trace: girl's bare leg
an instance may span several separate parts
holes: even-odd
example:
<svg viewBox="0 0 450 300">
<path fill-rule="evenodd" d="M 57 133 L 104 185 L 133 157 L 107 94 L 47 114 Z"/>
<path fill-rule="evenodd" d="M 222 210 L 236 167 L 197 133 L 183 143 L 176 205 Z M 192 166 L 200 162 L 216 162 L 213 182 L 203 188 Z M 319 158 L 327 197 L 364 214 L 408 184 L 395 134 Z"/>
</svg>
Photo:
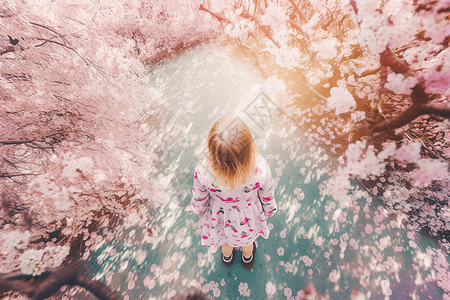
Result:
<svg viewBox="0 0 450 300">
<path fill-rule="evenodd" d="M 241 249 L 245 258 L 247 259 L 248 258 L 252 255 L 253 249 L 253 244 L 252 244 L 248 246 L 241 247 Z"/>
<path fill-rule="evenodd" d="M 225 257 L 229 257 L 232 253 L 233 249 L 233 247 L 226 244 L 222 244 L 222 252 Z"/>
</svg>

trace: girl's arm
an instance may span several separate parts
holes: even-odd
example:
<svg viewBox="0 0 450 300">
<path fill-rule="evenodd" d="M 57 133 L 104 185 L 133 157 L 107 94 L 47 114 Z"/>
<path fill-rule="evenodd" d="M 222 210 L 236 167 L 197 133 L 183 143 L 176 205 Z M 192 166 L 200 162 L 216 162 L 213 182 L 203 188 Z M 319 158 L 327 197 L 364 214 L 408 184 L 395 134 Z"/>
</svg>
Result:
<svg viewBox="0 0 450 300">
<path fill-rule="evenodd" d="M 258 191 L 258 195 L 262 205 L 264 211 L 266 216 L 272 216 L 276 213 L 277 207 L 276 202 L 274 196 L 274 191 L 273 180 L 270 168 L 266 160 L 263 168 L 265 168 L 264 172 L 266 176 L 263 182 Z"/>
<path fill-rule="evenodd" d="M 207 187 L 201 183 L 198 176 L 199 172 L 197 166 L 196 168 L 194 177 L 193 192 L 193 196 L 191 200 L 190 204 L 194 213 L 201 216 L 205 213 L 206 207 L 209 201 L 210 196 Z"/>
</svg>

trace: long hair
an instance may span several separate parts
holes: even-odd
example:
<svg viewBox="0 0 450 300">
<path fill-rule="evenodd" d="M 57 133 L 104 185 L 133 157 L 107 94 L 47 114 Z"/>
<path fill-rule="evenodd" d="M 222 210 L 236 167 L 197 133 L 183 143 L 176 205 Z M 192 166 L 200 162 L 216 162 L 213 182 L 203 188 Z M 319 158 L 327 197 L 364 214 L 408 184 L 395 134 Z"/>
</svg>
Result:
<svg viewBox="0 0 450 300">
<path fill-rule="evenodd" d="M 238 119 L 231 116 L 223 116 L 215 122 L 210 131 L 207 139 L 210 162 L 213 172 L 217 178 L 219 183 L 225 185 L 225 187 L 234 188 L 243 183 L 249 176 L 255 164 L 256 156 L 256 147 L 251 134 L 247 127 Z"/>
</svg>

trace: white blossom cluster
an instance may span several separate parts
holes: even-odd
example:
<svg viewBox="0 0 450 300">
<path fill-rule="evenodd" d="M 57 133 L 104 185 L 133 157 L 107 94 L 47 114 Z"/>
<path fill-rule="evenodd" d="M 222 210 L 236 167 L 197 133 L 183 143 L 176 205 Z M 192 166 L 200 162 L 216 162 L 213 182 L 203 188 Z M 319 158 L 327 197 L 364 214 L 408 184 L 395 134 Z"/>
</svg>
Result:
<svg viewBox="0 0 450 300">
<path fill-rule="evenodd" d="M 356 103 L 353 96 L 347 89 L 340 87 L 333 87 L 330 91 L 330 96 L 327 100 L 327 104 L 331 109 L 335 109 L 335 112 L 337 115 L 348 112 L 356 105 Z"/>
<path fill-rule="evenodd" d="M 313 43 L 313 49 L 318 52 L 317 57 L 322 59 L 327 60 L 334 58 L 338 53 L 337 48 L 336 48 L 339 44 L 338 40 L 334 37 L 332 37 L 325 40 L 321 40 L 320 43 Z"/>
<path fill-rule="evenodd" d="M 238 9 L 225 12 L 225 17 L 231 22 L 225 28 L 225 33 L 229 35 L 230 37 L 235 38 L 246 38 L 249 32 L 253 32 L 255 29 L 255 23 L 249 19 L 241 18 L 240 15 L 244 9 L 240 8 Z"/>
<path fill-rule="evenodd" d="M 60 266 L 69 253 L 69 246 L 57 246 L 55 247 L 48 247 L 44 249 L 29 249 L 25 251 L 20 255 L 19 259 L 20 263 L 20 267 L 23 274 L 35 276 L 39 276 L 48 268 L 54 268 Z"/>
<path fill-rule="evenodd" d="M 361 121 L 365 119 L 365 112 L 363 111 L 356 111 L 352 113 L 351 112 L 351 117 L 352 121 L 356 123 L 357 122 Z"/>
<path fill-rule="evenodd" d="M 41 174 L 35 178 L 38 185 L 38 190 L 45 198 L 53 200 L 54 208 L 60 211 L 68 211 L 74 204 L 82 190 L 79 185 L 81 177 L 89 175 L 94 167 L 94 163 L 92 157 L 78 157 L 74 154 L 69 152 L 64 154 L 62 158 L 55 155 L 52 157 L 52 161 L 56 164 L 60 166 L 62 175 L 62 177 L 69 180 L 70 184 L 63 184 L 58 181 L 63 178 L 56 178 L 48 173 Z"/>
<path fill-rule="evenodd" d="M 63 167 L 63 176 L 67 177 L 71 181 L 77 180 L 82 173 L 90 172 L 93 169 L 94 165 L 93 159 L 90 157 L 78 157 L 74 154 L 69 152 L 64 154 L 61 164 Z"/>
<path fill-rule="evenodd" d="M 380 8 L 380 1 L 374 0 L 356 0 L 358 11 L 358 20 L 360 23 L 360 33 L 359 37 L 360 43 L 367 46 L 373 53 L 381 53 L 388 47 L 392 48 L 403 45 L 414 39 L 415 28 L 418 26 L 418 22 L 414 15 L 414 8 L 412 4 L 407 2 L 394 1 L 390 1 Z"/>
<path fill-rule="evenodd" d="M 266 8 L 266 9 L 264 14 L 261 17 L 261 24 L 269 26 L 273 31 L 274 32 L 278 32 L 282 31 L 286 29 L 286 20 L 287 22 L 289 16 L 285 9 L 281 6 L 277 6 L 272 3 Z"/>
<path fill-rule="evenodd" d="M 419 160 L 421 156 L 420 157 L 421 148 L 422 146 L 420 142 L 409 142 L 411 143 L 406 143 L 401 146 L 400 148 L 396 149 L 393 158 L 397 159 L 397 160 L 406 162 L 410 163 L 414 163 L 418 161 Z"/>
<path fill-rule="evenodd" d="M 271 47 L 267 49 L 271 54 L 275 56 L 275 59 L 278 66 L 285 68 L 291 69 L 299 65 L 300 63 L 300 59 L 301 55 L 300 50 L 296 47 L 290 47 L 284 44 L 282 44 L 280 48 L 275 47 Z"/>
<path fill-rule="evenodd" d="M 268 92 L 268 93 L 271 97 L 275 97 L 286 92 L 286 86 L 283 80 L 278 78 L 277 75 L 275 75 L 273 76 L 268 78 L 266 82 L 266 88 Z"/>
<path fill-rule="evenodd" d="M 30 239 L 31 233 L 28 231 L 22 232 L 18 230 L 14 230 L 3 235 L 4 246 L 10 251 L 14 249 L 20 249 L 18 250 L 25 249 L 27 248 Z"/>
<path fill-rule="evenodd" d="M 443 65 L 439 65 L 430 69 L 426 74 L 425 78 L 426 82 L 426 87 L 425 92 L 430 93 L 443 93 L 450 96 L 450 66 L 446 63 Z"/>
<path fill-rule="evenodd" d="M 390 90 L 397 94 L 403 94 L 410 95 L 412 91 L 412 88 L 418 83 L 418 79 L 414 77 L 410 76 L 409 76 L 405 78 L 403 74 L 389 73 L 387 77 L 387 82 L 385 86 L 385 87 Z"/>
<path fill-rule="evenodd" d="M 19 258 L 20 262 L 20 267 L 23 274 L 37 276 L 42 274 L 45 270 L 44 263 L 42 259 L 44 252 L 44 250 L 29 249 L 24 252 Z"/>
<path fill-rule="evenodd" d="M 448 179 L 448 164 L 449 163 L 434 159 L 428 159 L 424 158 L 419 160 L 417 164 L 419 168 L 414 170 L 411 176 L 416 182 L 422 186 L 426 186 L 432 182 L 432 180 Z"/>
<path fill-rule="evenodd" d="M 396 147 L 393 143 L 384 145 L 384 150 L 376 154 L 373 145 L 366 146 L 366 141 L 358 141 L 355 143 L 349 145 L 345 154 L 346 162 L 344 167 L 339 167 L 337 174 L 328 180 L 327 187 L 327 192 L 340 202 L 341 206 L 346 206 L 348 191 L 351 187 L 350 180 L 351 177 L 356 176 L 363 178 L 373 175 L 375 176 L 380 175 L 384 172 L 385 168 L 384 160 L 388 157 L 393 155 Z"/>
</svg>

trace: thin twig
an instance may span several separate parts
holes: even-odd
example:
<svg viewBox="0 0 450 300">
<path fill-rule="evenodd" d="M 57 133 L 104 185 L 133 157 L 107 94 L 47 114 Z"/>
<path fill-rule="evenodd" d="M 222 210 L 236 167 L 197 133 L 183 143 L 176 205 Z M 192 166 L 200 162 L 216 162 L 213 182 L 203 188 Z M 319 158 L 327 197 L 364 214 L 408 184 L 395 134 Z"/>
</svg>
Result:
<svg viewBox="0 0 450 300">
<path fill-rule="evenodd" d="M 307 77 L 300 68 L 296 67 L 297 70 L 303 78 L 307 84 L 308 88 L 317 96 L 321 99 L 325 101 L 327 101 L 327 98 L 319 93 L 314 88 L 309 82 L 309 81 Z"/>
</svg>

